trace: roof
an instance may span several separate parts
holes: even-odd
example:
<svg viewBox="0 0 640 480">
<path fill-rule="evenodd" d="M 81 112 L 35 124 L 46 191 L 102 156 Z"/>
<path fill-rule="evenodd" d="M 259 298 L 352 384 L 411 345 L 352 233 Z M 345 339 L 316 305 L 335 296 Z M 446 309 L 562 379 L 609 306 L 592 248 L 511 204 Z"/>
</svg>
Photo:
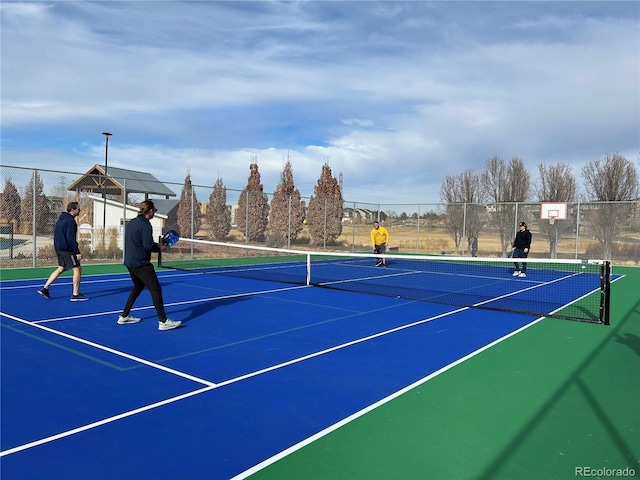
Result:
<svg viewBox="0 0 640 480">
<path fill-rule="evenodd" d="M 170 211 L 178 206 L 179 200 L 177 199 L 154 199 L 152 200 L 158 212 L 164 215 L 168 215 Z"/>
<path fill-rule="evenodd" d="M 127 193 L 144 193 L 150 195 L 160 195 L 166 198 L 177 196 L 174 192 L 152 175 L 148 173 L 135 171 L 116 167 L 109 167 L 105 178 L 105 167 L 101 165 L 94 165 L 88 172 L 71 184 L 67 190 L 77 190 L 88 191 L 99 194 L 105 193 L 109 195 L 121 195 L 126 190 Z"/>
</svg>

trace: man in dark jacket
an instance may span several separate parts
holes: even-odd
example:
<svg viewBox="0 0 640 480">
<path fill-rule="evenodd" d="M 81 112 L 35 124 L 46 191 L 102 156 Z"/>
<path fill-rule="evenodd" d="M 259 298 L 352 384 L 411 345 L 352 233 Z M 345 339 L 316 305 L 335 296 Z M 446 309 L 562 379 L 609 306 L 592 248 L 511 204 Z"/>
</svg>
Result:
<svg viewBox="0 0 640 480">
<path fill-rule="evenodd" d="M 154 217 L 156 210 L 154 204 L 151 200 L 146 200 L 141 203 L 137 217 L 129 222 L 126 226 L 124 264 L 128 270 L 133 283 L 133 287 L 126 302 L 122 313 L 119 317 L 117 323 L 122 324 L 138 323 L 142 319 L 129 315 L 135 302 L 145 287 L 149 290 L 159 321 L 158 330 L 169 330 L 179 327 L 181 322 L 168 319 L 165 312 L 161 286 L 154 268 L 151 262 L 151 252 L 158 252 L 166 250 L 166 246 L 154 242 L 152 225 L 149 220 Z"/>
<path fill-rule="evenodd" d="M 532 238 L 531 232 L 528 230 L 525 222 L 520 222 L 518 227 L 519 231 L 517 233 L 513 243 L 512 258 L 527 258 L 528 256 Z M 519 262 L 514 262 L 515 267 L 515 271 L 513 272 L 513 276 L 526 277 L 527 262 L 522 262 L 522 270 L 519 266 Z"/>
<path fill-rule="evenodd" d="M 51 273 L 43 288 L 37 291 L 42 296 L 50 300 L 49 288 L 52 283 L 57 279 L 60 274 L 69 269 L 73 269 L 73 278 L 72 282 L 73 286 L 71 301 L 84 301 L 89 299 L 79 292 L 82 269 L 80 263 L 82 256 L 80 253 L 77 238 L 77 224 L 75 219 L 81 211 L 78 202 L 70 202 L 67 207 L 67 211 L 62 213 L 56 223 L 54 230 L 54 247 L 58 260 L 59 267 Z"/>
</svg>

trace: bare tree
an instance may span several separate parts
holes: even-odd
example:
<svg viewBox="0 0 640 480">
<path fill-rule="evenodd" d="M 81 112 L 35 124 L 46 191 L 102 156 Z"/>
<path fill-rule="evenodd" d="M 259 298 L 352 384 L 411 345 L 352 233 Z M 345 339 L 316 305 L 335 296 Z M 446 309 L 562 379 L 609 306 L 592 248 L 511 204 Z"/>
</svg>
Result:
<svg viewBox="0 0 640 480">
<path fill-rule="evenodd" d="M 549 166 L 544 164 L 538 164 L 539 178 L 536 190 L 539 202 L 566 203 L 572 202 L 576 199 L 577 191 L 577 183 L 570 166 L 561 164 Z M 558 243 L 564 234 L 571 234 L 576 223 L 575 218 L 576 212 L 568 213 L 566 221 L 556 221 L 552 224 L 547 222 L 540 222 L 540 234 L 546 236 L 549 243 L 550 250 L 550 258 L 557 258 L 557 251 Z"/>
<path fill-rule="evenodd" d="M 238 208 L 236 214 L 236 222 L 239 230 L 245 232 L 245 238 L 250 241 L 263 241 L 265 232 L 267 227 L 270 207 L 269 207 L 267 195 L 263 193 L 263 188 L 256 157 L 250 167 L 250 175 L 248 178 L 247 186 L 243 189 L 238 200 Z"/>
<path fill-rule="evenodd" d="M 218 178 L 213 187 L 212 192 L 209 197 L 209 202 L 206 213 L 207 222 L 211 230 L 212 237 L 216 240 L 224 240 L 230 232 L 231 226 L 231 213 L 226 203 L 226 189 L 221 178 Z"/>
<path fill-rule="evenodd" d="M 528 200 L 530 194 L 531 186 L 530 175 L 526 168 L 523 160 L 517 157 L 513 157 L 507 166 L 508 195 L 506 201 L 515 202 L 524 202 Z"/>
<path fill-rule="evenodd" d="M 484 193 L 491 204 L 491 215 L 492 223 L 498 230 L 501 242 L 502 255 L 505 255 L 513 239 L 516 222 L 516 203 L 526 201 L 530 194 L 530 176 L 525 167 L 523 160 L 514 156 L 507 165 L 500 157 L 493 157 L 487 161 L 481 177 Z"/>
<path fill-rule="evenodd" d="M 191 181 L 190 173 L 188 171 L 181 193 L 181 197 L 178 205 L 177 216 L 177 221 L 180 235 L 186 238 L 193 238 L 200 229 L 202 220 L 200 213 L 200 204 L 197 199 L 196 194 Z"/>
<path fill-rule="evenodd" d="M 637 200 L 639 189 L 638 173 L 633 164 L 623 156 L 617 153 L 612 155 L 608 154 L 603 158 L 589 161 L 582 169 L 582 173 L 587 191 L 587 195 L 590 200 L 601 202 L 620 202 Z M 591 209 L 585 214 L 598 240 L 602 245 L 604 250 L 604 259 L 611 259 L 612 255 L 613 243 L 629 220 L 629 218 L 633 211 L 633 205 L 602 203 Z"/>
<path fill-rule="evenodd" d="M 342 232 L 343 202 L 342 194 L 338 180 L 333 175 L 327 162 L 322 166 L 322 171 L 314 190 L 314 195 L 310 198 L 307 216 L 307 222 L 311 238 L 315 245 L 324 245 L 335 242 Z"/>
<path fill-rule="evenodd" d="M 270 219 L 269 223 L 270 227 L 270 239 L 274 246 L 279 246 L 286 239 L 289 246 L 291 241 L 296 239 L 302 230 L 305 213 L 305 202 L 301 200 L 301 195 L 299 191 L 295 186 L 294 182 L 291 162 L 288 158 L 281 174 L 281 180 L 272 197 Z"/>
<path fill-rule="evenodd" d="M 446 176 L 441 188 L 440 198 L 446 205 L 445 227 L 454 241 L 456 253 L 458 253 L 461 241 L 466 235 L 467 241 L 467 247 L 470 251 L 472 239 L 477 237 L 484 223 L 484 217 L 485 207 L 481 204 L 483 200 L 483 195 L 480 176 L 471 170 L 467 170 L 458 176 Z"/>
</svg>

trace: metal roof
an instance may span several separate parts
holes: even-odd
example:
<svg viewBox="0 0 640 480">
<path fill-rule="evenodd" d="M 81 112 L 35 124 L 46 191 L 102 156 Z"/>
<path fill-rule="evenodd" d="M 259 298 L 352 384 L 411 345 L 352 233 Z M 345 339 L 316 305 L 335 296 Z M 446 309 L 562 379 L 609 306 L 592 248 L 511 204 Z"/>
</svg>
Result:
<svg viewBox="0 0 640 480">
<path fill-rule="evenodd" d="M 88 172 L 71 184 L 67 189 L 73 191 L 77 190 L 86 191 L 99 194 L 105 193 L 108 195 L 122 195 L 126 188 L 126 193 L 143 193 L 149 195 L 160 195 L 166 198 L 178 196 L 174 192 L 152 175 L 148 173 L 135 171 L 116 167 L 109 167 L 105 177 L 105 167 L 102 165 L 94 165 Z"/>
</svg>

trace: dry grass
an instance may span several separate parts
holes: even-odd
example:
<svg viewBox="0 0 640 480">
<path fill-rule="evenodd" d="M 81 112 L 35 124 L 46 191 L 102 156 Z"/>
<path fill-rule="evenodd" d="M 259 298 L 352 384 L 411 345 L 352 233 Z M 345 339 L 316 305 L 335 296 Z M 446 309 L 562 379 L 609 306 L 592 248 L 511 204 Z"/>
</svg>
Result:
<svg viewBox="0 0 640 480">
<path fill-rule="evenodd" d="M 390 246 L 399 248 L 401 253 L 438 254 L 444 253 L 450 255 L 456 254 L 454 242 L 444 227 L 438 226 L 407 226 L 400 225 L 387 227 L 390 237 Z M 371 250 L 370 235 L 372 227 L 366 223 L 361 225 L 345 225 L 336 245 L 328 245 L 327 248 L 333 250 L 346 250 L 367 251 Z M 498 257 L 502 256 L 499 234 L 485 233 L 479 236 L 478 243 L 478 256 L 493 257 Z M 566 239 L 559 242 L 558 256 L 562 258 L 575 258 L 575 239 Z M 548 257 L 549 247 L 546 239 L 541 239 L 536 243 L 536 232 L 532 232 L 534 236 L 531 257 Z M 311 244 L 308 232 L 305 226 L 298 240 L 291 247 L 296 249 L 315 250 L 323 247 Z M 232 228 L 227 241 L 234 243 L 244 243 L 244 234 Z M 458 254 L 470 254 L 465 239 Z M 584 255 L 588 242 L 581 242 L 579 255 Z"/>
</svg>

